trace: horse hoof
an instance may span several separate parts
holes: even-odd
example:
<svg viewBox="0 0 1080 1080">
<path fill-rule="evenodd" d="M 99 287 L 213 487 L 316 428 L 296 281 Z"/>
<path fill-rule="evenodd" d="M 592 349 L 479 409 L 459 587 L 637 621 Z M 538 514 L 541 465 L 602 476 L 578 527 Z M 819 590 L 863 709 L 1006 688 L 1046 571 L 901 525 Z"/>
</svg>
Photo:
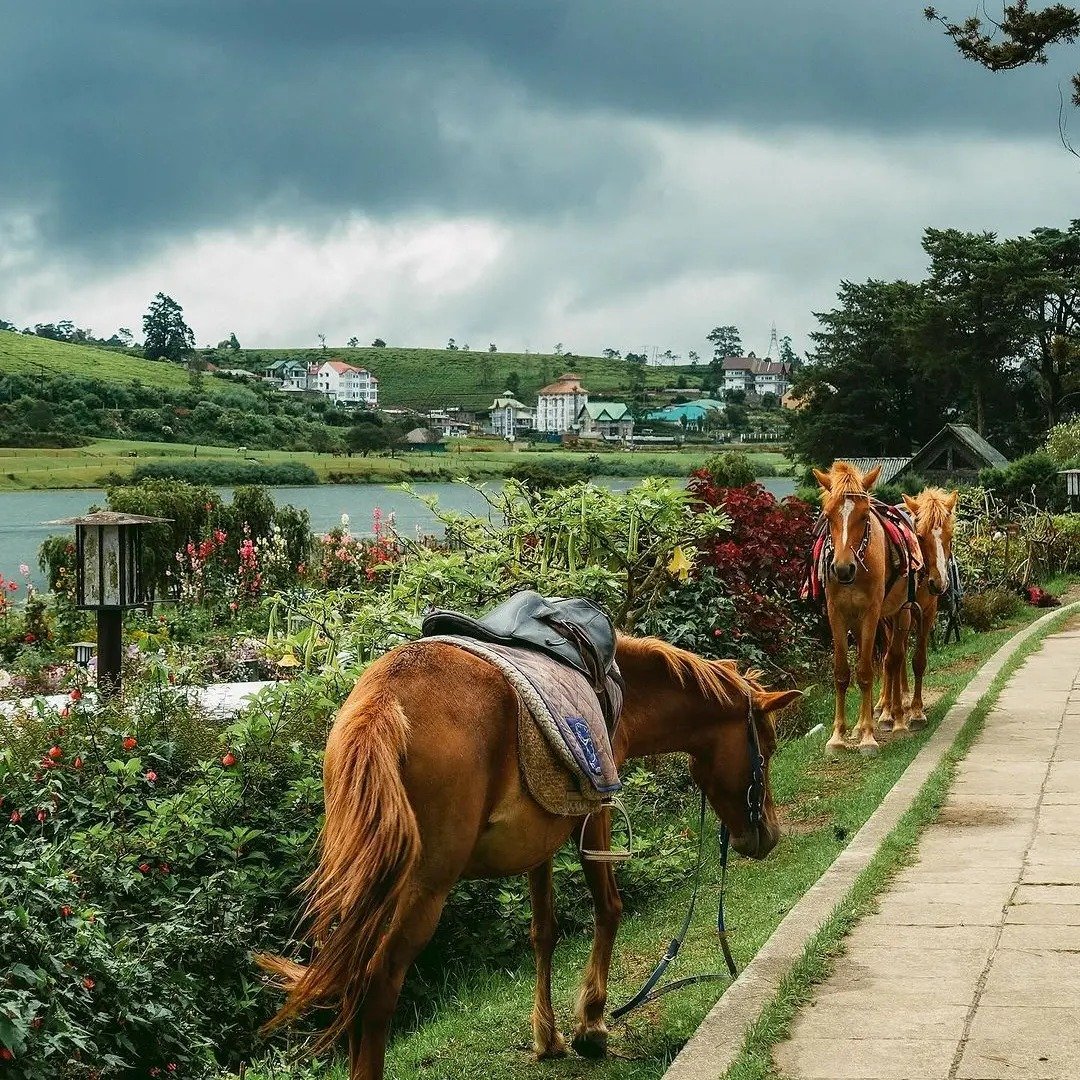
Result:
<svg viewBox="0 0 1080 1080">
<path fill-rule="evenodd" d="M 926 726 L 927 720 L 926 716 L 924 712 L 910 714 L 907 719 L 907 723 L 912 730 L 919 730 Z"/>
<path fill-rule="evenodd" d="M 607 1051 L 608 1035 L 606 1031 L 594 1029 L 577 1033 L 572 1042 L 572 1046 L 575 1052 L 585 1058 L 595 1060 L 604 1057 Z"/>
<path fill-rule="evenodd" d="M 907 723 L 901 724 L 898 723 L 893 726 L 892 732 L 895 737 L 903 738 L 912 734 L 911 730 Z"/>
<path fill-rule="evenodd" d="M 565 1042 L 561 1034 L 553 1040 L 549 1046 L 544 1047 L 534 1046 L 534 1052 L 536 1060 L 540 1061 L 545 1060 L 551 1060 L 566 1057 L 568 1052 Z"/>
<path fill-rule="evenodd" d="M 874 757 L 878 755 L 880 747 L 876 742 L 871 740 L 860 744 L 858 749 L 861 756 L 866 757 Z"/>
<path fill-rule="evenodd" d="M 882 732 L 889 732 L 894 730 L 895 722 L 891 717 L 883 717 L 879 722 L 879 727 Z"/>
<path fill-rule="evenodd" d="M 843 739 L 830 739 L 825 748 L 826 756 L 837 756 L 846 751 L 847 747 Z"/>
</svg>

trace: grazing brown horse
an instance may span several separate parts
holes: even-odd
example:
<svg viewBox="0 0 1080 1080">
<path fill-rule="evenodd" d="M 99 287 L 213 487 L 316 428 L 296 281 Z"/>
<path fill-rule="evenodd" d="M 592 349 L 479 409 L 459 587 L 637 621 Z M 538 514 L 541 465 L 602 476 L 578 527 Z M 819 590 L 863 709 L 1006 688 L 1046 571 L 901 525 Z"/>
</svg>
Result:
<svg viewBox="0 0 1080 1080">
<path fill-rule="evenodd" d="M 849 462 L 837 461 L 827 473 L 813 470 L 820 485 L 823 514 L 828 521 L 832 552 L 825 588 L 828 617 L 834 646 L 835 715 L 833 732 L 825 750 L 832 755 L 846 748 L 846 697 L 852 674 L 847 650 L 849 632 L 855 637 L 857 649 L 856 679 L 860 690 L 860 712 L 856 729 L 860 753 L 870 757 L 880 749 L 874 735 L 873 694 L 875 651 L 881 620 L 898 614 L 907 601 L 907 582 L 903 574 L 889 586 L 889 548 L 884 526 L 872 509 L 870 494 L 881 470 L 877 466 L 864 474 Z M 897 731 L 904 728 L 900 686 L 901 651 L 909 622 L 905 611 L 898 623 L 902 631 L 892 635 L 884 661 L 887 712 L 882 717 L 894 721 Z"/>
<path fill-rule="evenodd" d="M 904 504 L 914 520 L 923 559 L 924 570 L 917 581 L 916 602 L 922 613 L 915 631 L 915 645 L 912 658 L 914 681 L 912 698 L 905 714 L 905 726 L 919 727 L 925 724 L 926 717 L 922 694 L 929 639 L 937 615 L 939 599 L 947 593 L 950 586 L 948 566 L 951 559 L 958 492 L 933 487 L 925 489 L 915 497 L 903 495 Z M 900 667 L 901 683 L 900 692 L 901 702 L 905 701 L 908 690 L 906 656 Z M 901 646 L 906 654 L 909 635 L 902 626 L 889 626 L 890 634 L 902 635 Z M 883 713 L 882 725 L 886 730 L 889 725 L 884 716 L 885 686 L 879 703 Z"/>
<path fill-rule="evenodd" d="M 554 1057 L 567 1052 L 550 1003 L 551 960 L 556 938 L 551 859 L 583 821 L 547 813 L 524 788 L 518 761 L 518 696 L 496 667 L 447 643 L 421 640 L 393 649 L 368 668 L 339 712 L 325 748 L 324 773 L 326 816 L 317 868 L 306 883 L 310 937 L 317 949 L 308 967 L 268 955 L 259 959 L 289 993 L 271 1028 L 316 1005 L 337 1008 L 337 1016 L 315 1049 L 325 1048 L 342 1033 L 349 1037 L 351 1080 L 381 1080 L 387 1032 L 407 970 L 436 927 L 449 892 L 459 879 L 529 874 L 537 981 L 532 1022 L 537 1057 Z M 763 859 L 777 842 L 779 831 L 768 779 L 768 760 L 776 744 L 770 714 L 792 701 L 798 692 L 771 693 L 727 662 L 707 661 L 656 639 L 621 637 L 616 657 L 625 682 L 625 705 L 613 742 L 617 760 L 681 751 L 689 754 L 691 775 L 731 831 L 733 847 L 746 856 Z M 611 864 L 582 860 L 595 907 L 595 940 L 576 1008 L 575 1050 L 591 1057 L 605 1052 L 607 1034 L 603 1019 L 609 963 L 622 907 Z M 752 776 L 750 724 L 759 742 L 765 770 L 760 824 L 751 823 L 747 795 Z M 608 849 L 611 823 L 606 813 L 588 819 L 583 847 Z"/>
</svg>

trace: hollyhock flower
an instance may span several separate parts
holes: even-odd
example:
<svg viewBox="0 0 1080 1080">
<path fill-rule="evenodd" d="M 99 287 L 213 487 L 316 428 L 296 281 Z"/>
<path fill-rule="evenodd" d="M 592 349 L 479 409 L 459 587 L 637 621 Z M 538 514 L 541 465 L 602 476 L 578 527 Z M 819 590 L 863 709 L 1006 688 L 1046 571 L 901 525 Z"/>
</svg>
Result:
<svg viewBox="0 0 1080 1080">
<path fill-rule="evenodd" d="M 19 572 L 24 576 L 29 574 L 30 570 L 29 566 L 24 563 L 19 565 Z"/>
<path fill-rule="evenodd" d="M 63 905 L 60 909 L 60 913 L 63 918 L 69 918 L 72 914 L 72 908 L 67 905 Z"/>
<path fill-rule="evenodd" d="M 149 864 L 144 862 L 138 865 L 139 872 L 145 875 L 150 872 L 151 868 Z"/>
<path fill-rule="evenodd" d="M 231 767 L 236 763 L 237 759 L 234 754 L 230 751 L 223 756 L 221 760 L 222 764 L 227 767 Z"/>
<path fill-rule="evenodd" d="M 136 748 L 137 744 L 137 740 L 133 737 L 128 736 L 123 740 L 122 745 L 124 750 L 130 751 Z"/>
<path fill-rule="evenodd" d="M 96 984 L 94 979 L 88 976 L 82 980 L 83 986 L 88 990 L 92 990 Z"/>
<path fill-rule="evenodd" d="M 42 809 L 38 811 L 36 816 L 39 823 L 43 823 L 47 820 L 47 815 L 46 811 Z"/>
<path fill-rule="evenodd" d="M 55 761 L 63 756 L 63 750 L 58 746 L 54 745 L 48 750 L 48 756 Z"/>
<path fill-rule="evenodd" d="M 7 587 L 10 592 L 14 592 L 18 590 L 19 586 L 17 582 L 11 581 L 7 582 Z"/>
<path fill-rule="evenodd" d="M 148 771 L 144 774 L 144 778 L 149 782 L 152 783 L 156 782 L 157 778 L 156 772 L 152 771 Z"/>
<path fill-rule="evenodd" d="M 9 820 L 14 824 L 18 824 L 21 820 L 21 814 L 18 810 L 14 810 L 11 814 Z"/>
<path fill-rule="evenodd" d="M 81 756 L 77 756 L 73 763 L 73 767 L 77 770 L 83 769 L 83 761 Z"/>
<path fill-rule="evenodd" d="M 77 703 L 81 700 L 83 695 L 81 689 L 77 688 L 72 689 L 69 695 L 70 700 Z"/>
</svg>

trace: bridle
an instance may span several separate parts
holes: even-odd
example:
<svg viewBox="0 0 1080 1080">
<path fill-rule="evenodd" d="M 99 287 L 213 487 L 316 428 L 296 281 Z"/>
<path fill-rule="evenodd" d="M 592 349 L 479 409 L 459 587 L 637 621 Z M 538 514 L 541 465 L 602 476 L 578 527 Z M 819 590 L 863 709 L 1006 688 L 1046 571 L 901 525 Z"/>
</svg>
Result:
<svg viewBox="0 0 1080 1080">
<path fill-rule="evenodd" d="M 854 559 L 862 569 L 866 572 L 865 554 L 870 542 L 872 531 L 872 516 L 869 512 L 870 493 L 858 493 L 854 492 L 845 495 L 845 500 L 862 497 L 868 500 L 868 510 L 863 535 L 857 548 L 852 551 Z M 835 551 L 830 532 L 828 541 L 829 548 Z"/>
<path fill-rule="evenodd" d="M 656 987 L 660 980 L 681 949 L 690 927 L 698 895 L 704 858 L 707 808 L 707 797 L 702 789 L 700 804 L 698 830 L 698 850 L 691 899 L 679 933 L 671 940 L 664 955 L 650 976 L 629 1001 L 611 1011 L 611 1018 L 616 1021 L 641 1005 L 680 988 L 729 976 L 733 981 L 739 974 L 728 943 L 724 907 L 724 901 L 730 841 L 730 829 L 722 820 L 719 825 L 720 883 L 717 917 L 717 929 L 720 947 L 726 963 L 727 974 L 720 972 L 684 977 Z M 751 777 L 746 792 L 747 820 L 755 838 L 755 845 L 760 845 L 760 829 L 765 814 L 765 764 L 754 714 L 752 697 L 748 696 L 747 719 L 747 735 Z"/>
</svg>

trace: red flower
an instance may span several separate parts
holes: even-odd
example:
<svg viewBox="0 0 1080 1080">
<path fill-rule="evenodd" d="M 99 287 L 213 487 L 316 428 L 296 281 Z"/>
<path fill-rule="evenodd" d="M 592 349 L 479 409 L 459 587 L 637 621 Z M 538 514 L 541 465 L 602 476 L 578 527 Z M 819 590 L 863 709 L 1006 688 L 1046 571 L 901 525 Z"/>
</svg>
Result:
<svg viewBox="0 0 1080 1080">
<path fill-rule="evenodd" d="M 36 816 L 39 823 L 43 823 L 47 818 L 47 812 L 43 809 L 38 811 Z"/>
<path fill-rule="evenodd" d="M 175 1072 L 177 1069 L 177 1064 L 174 1062 L 169 1062 L 166 1067 L 167 1071 L 171 1072 Z"/>
<path fill-rule="evenodd" d="M 33 644 L 36 640 L 36 636 L 31 632 L 27 632 L 24 637 L 24 642 L 29 644 Z"/>
<path fill-rule="evenodd" d="M 58 746 L 54 745 L 49 749 L 48 754 L 49 758 L 56 760 L 63 756 L 63 750 Z"/>
<path fill-rule="evenodd" d="M 72 909 L 69 905 L 65 905 L 60 908 L 60 913 L 63 918 L 69 918 L 72 914 Z"/>
<path fill-rule="evenodd" d="M 92 990 L 96 984 L 94 979 L 88 976 L 82 980 L 83 986 L 88 990 Z"/>
<path fill-rule="evenodd" d="M 13 1060 L 14 1056 L 13 1052 L 8 1047 L 0 1047 L 0 1061 L 9 1061 Z"/>
<path fill-rule="evenodd" d="M 70 714 L 70 710 L 68 706 L 64 705 L 59 711 L 58 715 L 63 718 L 67 718 Z"/>
<path fill-rule="evenodd" d="M 223 756 L 221 760 L 222 764 L 227 767 L 230 767 L 236 764 L 237 759 L 234 754 L 230 751 Z"/>
<path fill-rule="evenodd" d="M 122 742 L 123 750 L 130 751 L 136 748 L 137 744 L 137 740 L 133 737 L 127 736 Z"/>
<path fill-rule="evenodd" d="M 18 824 L 21 820 L 21 814 L 18 810 L 14 810 L 11 814 L 9 820 L 14 824 Z"/>
<path fill-rule="evenodd" d="M 56 767 L 56 763 L 50 758 L 47 756 L 42 759 L 40 763 L 42 768 L 47 770 Z"/>
<path fill-rule="evenodd" d="M 70 692 L 69 697 L 72 701 L 76 703 L 80 701 L 83 695 L 81 689 L 76 687 Z"/>
<path fill-rule="evenodd" d="M 151 770 L 146 772 L 144 778 L 150 783 L 154 783 L 157 779 L 157 773 Z"/>
<path fill-rule="evenodd" d="M 83 765 L 83 761 L 81 756 L 77 756 L 73 763 L 73 767 L 77 770 L 82 769 Z"/>
<path fill-rule="evenodd" d="M 161 863 L 159 866 L 159 870 L 164 874 L 170 874 L 170 867 L 168 863 Z"/>
<path fill-rule="evenodd" d="M 144 862 L 144 863 L 139 864 L 138 870 L 144 875 L 150 872 L 151 868 L 149 864 Z"/>
</svg>

